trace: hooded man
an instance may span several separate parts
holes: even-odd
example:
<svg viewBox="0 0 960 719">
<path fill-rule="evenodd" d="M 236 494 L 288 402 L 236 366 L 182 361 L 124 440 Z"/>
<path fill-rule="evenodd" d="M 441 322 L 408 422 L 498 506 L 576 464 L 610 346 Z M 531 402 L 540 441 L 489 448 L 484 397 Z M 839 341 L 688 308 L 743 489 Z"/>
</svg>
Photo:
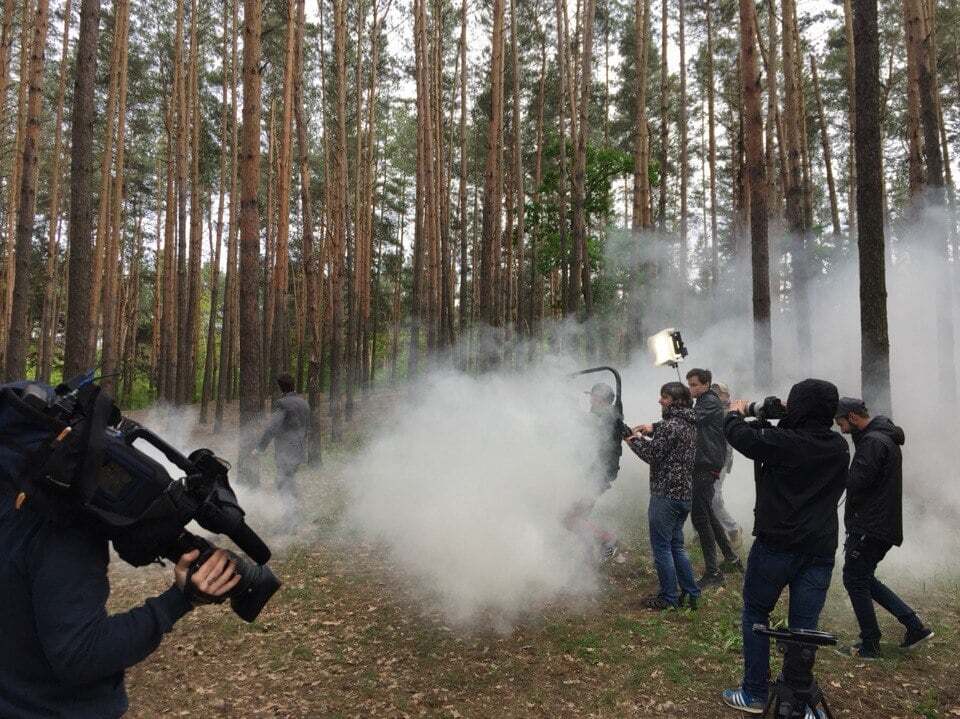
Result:
<svg viewBox="0 0 960 719">
<path fill-rule="evenodd" d="M 744 580 L 742 617 L 744 674 L 740 688 L 723 691 L 723 701 L 729 706 L 747 714 L 763 714 L 769 686 L 769 639 L 752 632 L 754 624 L 766 624 L 784 588 L 789 586 L 789 627 L 793 629 L 816 629 L 831 580 L 838 537 L 837 506 L 845 486 L 849 454 L 847 442 L 831 429 L 839 401 L 837 388 L 830 382 L 809 378 L 793 386 L 786 405 L 787 413 L 776 428 L 764 420 L 746 422 L 748 402 L 735 400 L 723 423 L 726 437 L 731 446 L 755 463 L 756 493 L 754 533 L 755 540 L 748 558 Z"/>
<path fill-rule="evenodd" d="M 870 417 L 863 399 L 844 397 L 839 400 L 836 422 L 842 433 L 852 435 L 855 451 L 848 475 L 844 522 L 847 534 L 844 551 L 843 581 L 859 625 L 861 640 L 851 646 L 842 648 L 841 653 L 868 660 L 878 659 L 881 633 L 873 605 L 874 600 L 907 628 L 901 647 L 910 648 L 934 636 L 933 630 L 925 626 L 914 611 L 875 576 L 877 566 L 891 548 L 902 544 L 902 446 L 905 441 L 904 431 L 885 416 Z"/>
</svg>

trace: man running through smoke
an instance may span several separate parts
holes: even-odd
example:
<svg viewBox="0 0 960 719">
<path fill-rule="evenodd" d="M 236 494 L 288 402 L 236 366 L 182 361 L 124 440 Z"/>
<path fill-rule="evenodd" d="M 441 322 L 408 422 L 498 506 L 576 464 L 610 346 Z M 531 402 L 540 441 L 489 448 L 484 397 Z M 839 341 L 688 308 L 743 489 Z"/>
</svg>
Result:
<svg viewBox="0 0 960 719">
<path fill-rule="evenodd" d="M 590 537 L 598 543 L 602 562 L 616 558 L 623 562 L 622 555 L 618 556 L 618 543 L 613 532 L 599 527 L 587 519 L 600 495 L 607 491 L 617 477 L 620 467 L 622 422 L 614 405 L 615 391 L 606 383 L 595 383 L 589 392 L 590 412 L 588 416 L 592 437 L 596 444 L 596 453 L 589 469 L 590 497 L 579 502 L 569 511 L 563 521 L 567 529 L 580 535 Z"/>
</svg>

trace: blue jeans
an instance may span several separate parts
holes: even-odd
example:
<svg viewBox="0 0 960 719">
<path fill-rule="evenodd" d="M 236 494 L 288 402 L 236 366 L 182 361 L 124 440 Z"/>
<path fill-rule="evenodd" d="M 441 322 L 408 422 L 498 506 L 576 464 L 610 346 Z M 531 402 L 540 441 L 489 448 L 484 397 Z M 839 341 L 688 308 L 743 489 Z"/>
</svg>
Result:
<svg viewBox="0 0 960 719">
<path fill-rule="evenodd" d="M 822 557 L 780 550 L 767 546 L 759 539 L 754 542 L 748 558 L 744 579 L 743 594 L 744 604 L 742 618 L 744 673 L 742 687 L 751 697 L 766 701 L 769 684 L 769 663 L 770 655 L 769 638 L 753 633 L 752 628 L 755 623 L 768 624 L 770 615 L 785 587 L 790 587 L 788 623 L 792 629 L 816 629 L 831 581 L 834 562 L 833 557 Z"/>
<path fill-rule="evenodd" d="M 691 501 L 682 501 L 651 494 L 648 512 L 649 532 L 652 551 L 660 586 L 659 596 L 671 604 L 676 605 L 679 600 L 678 586 L 694 598 L 700 596 L 700 591 L 695 581 L 691 564 L 684 546 L 683 527 L 691 507 Z"/>
</svg>

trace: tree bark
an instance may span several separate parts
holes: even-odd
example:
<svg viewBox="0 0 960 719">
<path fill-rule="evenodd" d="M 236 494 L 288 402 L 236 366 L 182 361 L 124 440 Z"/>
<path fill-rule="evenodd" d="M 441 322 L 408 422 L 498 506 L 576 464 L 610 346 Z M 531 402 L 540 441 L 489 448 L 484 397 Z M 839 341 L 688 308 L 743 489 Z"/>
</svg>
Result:
<svg viewBox="0 0 960 719">
<path fill-rule="evenodd" d="M 50 189 L 50 197 L 48 217 L 48 241 L 44 280 L 45 284 L 40 336 L 41 346 L 38 352 L 37 381 L 49 383 L 54 349 L 56 325 L 56 300 L 58 253 L 58 238 L 60 227 L 60 179 L 63 150 L 63 114 L 68 63 L 68 55 L 71 20 L 71 0 L 66 0 L 64 7 L 64 22 L 54 125 L 54 142 L 49 183 Z"/>
<path fill-rule="evenodd" d="M 661 0 L 661 32 L 660 87 L 661 112 L 660 123 L 660 185 L 658 215 L 658 226 L 661 233 L 666 231 L 666 219 L 667 197 L 666 179 L 668 174 L 668 148 L 669 86 L 669 75 L 667 59 L 668 35 L 668 0 Z"/>
<path fill-rule="evenodd" d="M 810 54 L 810 61 L 811 71 L 818 114 L 818 125 L 821 138 L 821 144 L 824 157 L 825 171 L 828 188 L 833 233 L 835 237 L 839 237 L 841 231 L 838 202 L 832 167 L 832 156 L 830 140 L 821 94 L 816 61 L 814 54 Z"/>
<path fill-rule="evenodd" d="M 261 80 L 260 69 L 261 47 L 261 0 L 244 0 L 243 55 L 243 117 L 240 165 L 241 199 L 240 222 L 240 274 L 249 281 L 240 284 L 240 324 L 246 329 L 242 334 L 239 359 L 240 379 L 240 428 L 246 428 L 255 420 L 261 409 L 259 398 L 260 370 L 260 335 L 258 331 L 257 285 L 249 280 L 259 275 L 259 223 L 258 196 L 260 169 L 260 101 Z"/>
<path fill-rule="evenodd" d="M 115 9 L 118 36 L 115 42 L 121 43 L 118 61 L 119 73 L 117 80 L 118 109 L 115 164 L 113 187 L 110 195 L 111 207 L 111 219 L 104 249 L 104 274 L 102 298 L 103 318 L 102 364 L 103 388 L 112 395 L 119 384 L 114 376 L 117 372 L 118 348 L 117 328 L 118 292 L 122 235 L 122 210 L 124 195 L 124 175 L 127 90 L 127 63 L 129 36 L 128 20 L 129 14 L 129 0 L 116 0 Z"/>
<path fill-rule="evenodd" d="M 91 321 L 90 310 L 91 272 L 91 236 L 92 224 L 90 191 L 93 142 L 93 128 L 96 117 L 94 103 L 97 58 L 96 54 L 99 32 L 100 0 L 81 0 L 71 127 L 71 187 L 70 220 L 68 225 L 69 259 L 69 283 L 64 366 L 64 377 L 68 378 L 84 372 L 90 361 L 88 342 Z"/>
<path fill-rule="evenodd" d="M 11 319 L 6 360 L 6 375 L 9 381 L 25 377 L 26 355 L 31 335 L 30 296 L 32 283 L 30 269 L 32 242 L 36 204 L 36 169 L 42 99 L 44 55 L 47 27 L 48 0 L 38 0 L 34 18 L 31 50 L 27 115 L 23 146 L 19 206 L 16 237 L 16 277 L 11 308 Z"/>
<path fill-rule="evenodd" d="M 634 136 L 634 164 L 632 226 L 634 230 L 642 230 L 651 227 L 650 206 L 649 162 L 649 137 L 646 110 L 648 41 L 649 35 L 649 0 L 634 0 L 634 61 L 636 86 L 634 100 L 633 132 Z"/>
<path fill-rule="evenodd" d="M 856 113 L 856 52 L 853 21 L 852 0 L 844 0 L 844 23 L 847 54 L 848 121 L 848 233 L 851 238 L 856 230 L 857 189 L 859 185 L 857 180 L 856 149 L 855 129 L 857 124 Z"/>
<path fill-rule="evenodd" d="M 503 55 L 504 9 L 503 0 L 493 0 L 492 13 L 491 54 L 491 111 L 487 134 L 484 179 L 482 246 L 480 261 L 479 305 L 482 322 L 492 326 L 497 324 L 496 303 L 494 293 L 495 264 L 497 260 L 496 246 L 500 241 L 501 213 L 500 175 L 501 171 L 499 160 L 502 135 L 503 113 Z"/>
<path fill-rule="evenodd" d="M 761 83 L 754 38 L 756 34 L 756 16 L 751 0 L 739 0 L 741 81 L 744 103 L 744 138 L 749 186 L 752 259 L 754 342 L 754 383 L 759 388 L 770 387 L 772 382 L 772 343 L 771 336 L 767 196 L 767 180 L 765 171 L 763 147 L 763 124 L 760 99 Z"/>
<path fill-rule="evenodd" d="M 881 122 L 879 67 L 878 0 L 856 0 L 852 17 L 856 65 L 855 104 L 857 108 L 854 135 L 856 139 L 857 199 L 861 340 L 861 380 L 864 399 L 875 413 L 887 413 L 891 408 L 888 325 L 884 243 Z"/>
<path fill-rule="evenodd" d="M 710 211 L 711 255 L 711 289 L 715 293 L 719 283 L 719 239 L 717 215 L 716 168 L 715 100 L 714 95 L 714 63 L 713 58 L 714 50 L 712 4 L 713 0 L 705 0 L 705 15 L 707 34 L 707 96 L 708 118 L 708 148 Z"/>
<path fill-rule="evenodd" d="M 574 263 L 571 270 L 572 292 L 576 297 L 577 290 L 582 288 L 584 303 L 585 317 L 590 318 L 593 310 L 590 263 L 588 252 L 588 230 L 586 212 L 586 158 L 590 132 L 589 112 L 592 87 L 592 41 L 595 0 L 586 0 L 583 21 L 583 33 L 582 37 L 579 118 L 573 182 L 573 227 Z"/>
</svg>

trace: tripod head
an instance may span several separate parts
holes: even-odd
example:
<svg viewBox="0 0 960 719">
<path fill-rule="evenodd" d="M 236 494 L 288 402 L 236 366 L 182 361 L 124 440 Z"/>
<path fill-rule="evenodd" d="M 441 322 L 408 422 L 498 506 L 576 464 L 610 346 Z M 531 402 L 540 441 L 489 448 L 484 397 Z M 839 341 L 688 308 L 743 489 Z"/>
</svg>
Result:
<svg viewBox="0 0 960 719">
<path fill-rule="evenodd" d="M 773 629 L 763 624 L 755 624 L 751 629 L 756 634 L 776 639 L 778 649 L 784 657 L 783 670 L 772 688 L 771 696 L 764 714 L 772 719 L 805 719 L 808 709 L 814 712 L 814 716 L 824 716 L 833 719 L 826 700 L 813 675 L 813 669 L 818 648 L 837 645 L 837 638 L 832 634 L 814 630 L 783 628 Z"/>
</svg>

